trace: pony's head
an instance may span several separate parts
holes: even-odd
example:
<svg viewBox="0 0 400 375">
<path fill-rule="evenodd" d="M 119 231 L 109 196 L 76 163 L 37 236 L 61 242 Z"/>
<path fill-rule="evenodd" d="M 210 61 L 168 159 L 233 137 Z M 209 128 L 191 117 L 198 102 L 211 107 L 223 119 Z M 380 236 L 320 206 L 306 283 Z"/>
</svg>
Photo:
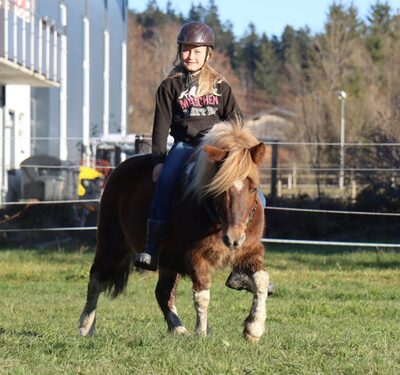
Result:
<svg viewBox="0 0 400 375">
<path fill-rule="evenodd" d="M 252 135 L 249 130 L 238 123 L 231 123 L 225 122 L 214 125 L 204 138 L 198 152 L 194 173 L 194 177 L 190 185 L 189 189 L 199 201 L 209 197 L 213 199 L 216 215 L 222 227 L 222 238 L 225 245 L 232 249 L 240 249 L 246 238 L 246 230 L 258 205 L 257 190 L 259 183 L 259 176 L 258 165 L 263 158 L 265 151 L 265 146 Z"/>
</svg>

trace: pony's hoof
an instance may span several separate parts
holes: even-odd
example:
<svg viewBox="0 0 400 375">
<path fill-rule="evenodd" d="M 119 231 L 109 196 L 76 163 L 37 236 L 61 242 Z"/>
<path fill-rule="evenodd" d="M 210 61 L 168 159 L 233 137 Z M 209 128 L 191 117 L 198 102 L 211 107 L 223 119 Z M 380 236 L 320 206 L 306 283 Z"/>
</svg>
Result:
<svg viewBox="0 0 400 375">
<path fill-rule="evenodd" d="M 146 270 L 152 271 L 156 271 L 157 269 L 157 260 L 149 254 L 144 252 L 142 252 L 137 255 L 135 259 L 135 267 L 137 267 Z"/>
<path fill-rule="evenodd" d="M 268 295 L 269 296 L 273 295 L 275 292 L 275 287 L 273 283 L 269 283 L 267 291 Z"/>
<path fill-rule="evenodd" d="M 181 336 L 190 336 L 190 334 L 188 330 L 183 326 L 178 326 L 171 330 L 171 333 Z"/>
<path fill-rule="evenodd" d="M 257 343 L 265 332 L 265 324 L 261 321 L 253 321 L 251 322 L 246 322 L 243 334 L 246 340 L 250 342 Z"/>
<path fill-rule="evenodd" d="M 207 331 L 196 331 L 196 335 L 200 337 L 207 337 L 208 335 Z"/>
<path fill-rule="evenodd" d="M 79 330 L 79 335 L 83 337 L 89 337 L 93 336 L 96 332 L 96 328 L 95 327 L 91 327 L 88 331 L 86 328 L 82 327 L 80 327 Z"/>
<path fill-rule="evenodd" d="M 259 342 L 261 337 L 259 336 L 255 336 L 252 334 L 246 331 L 244 331 L 243 334 L 244 338 L 249 342 L 253 343 L 257 343 Z"/>
<path fill-rule="evenodd" d="M 83 313 L 82 314 L 80 318 L 79 335 L 84 337 L 85 336 L 92 336 L 95 334 L 96 330 L 96 320 L 95 311 L 94 311 L 89 314 Z"/>
</svg>

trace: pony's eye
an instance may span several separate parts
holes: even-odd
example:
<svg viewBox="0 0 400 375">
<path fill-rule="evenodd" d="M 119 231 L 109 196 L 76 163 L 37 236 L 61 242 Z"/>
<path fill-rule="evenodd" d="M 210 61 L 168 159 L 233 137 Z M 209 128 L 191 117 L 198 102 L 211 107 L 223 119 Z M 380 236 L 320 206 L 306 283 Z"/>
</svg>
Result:
<svg viewBox="0 0 400 375">
<path fill-rule="evenodd" d="M 257 191 L 258 189 L 257 185 L 256 187 L 250 188 L 250 192 L 253 193 Z"/>
</svg>

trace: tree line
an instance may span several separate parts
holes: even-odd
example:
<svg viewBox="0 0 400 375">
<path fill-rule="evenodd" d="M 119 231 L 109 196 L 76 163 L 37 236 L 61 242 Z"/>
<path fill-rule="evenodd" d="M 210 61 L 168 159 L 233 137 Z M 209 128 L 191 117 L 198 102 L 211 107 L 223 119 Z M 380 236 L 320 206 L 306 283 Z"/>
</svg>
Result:
<svg viewBox="0 0 400 375">
<path fill-rule="evenodd" d="M 232 85 L 244 113 L 249 116 L 274 106 L 284 107 L 295 113 L 295 131 L 290 134 L 291 140 L 311 142 L 339 142 L 340 108 L 336 93 L 341 89 L 347 93 L 346 106 L 346 142 L 395 141 L 400 138 L 400 22 L 400 13 L 390 7 L 389 3 L 377 1 L 371 4 L 367 17 L 362 19 L 355 5 L 345 5 L 339 1 L 333 1 L 329 6 L 323 30 L 314 34 L 307 27 L 296 29 L 288 24 L 280 36 L 260 34 L 251 22 L 243 36 L 235 36 L 231 21 L 222 22 L 216 2 L 209 0 L 207 6 L 193 3 L 187 15 L 177 13 L 169 1 L 166 11 L 162 11 L 155 0 L 151 0 L 143 12 L 130 14 L 130 78 L 131 128 L 134 132 L 150 130 L 154 105 L 154 94 L 158 84 L 170 68 L 176 53 L 176 33 L 182 23 L 191 20 L 199 20 L 208 23 L 215 31 L 217 43 L 215 61 L 216 68 L 225 75 Z M 337 150 L 315 146 L 308 149 L 305 157 L 312 166 L 337 160 Z M 347 165 L 376 156 L 380 152 L 376 149 L 361 151 L 349 148 L 346 153 Z M 400 158 L 391 153 L 391 164 L 400 162 Z"/>
</svg>

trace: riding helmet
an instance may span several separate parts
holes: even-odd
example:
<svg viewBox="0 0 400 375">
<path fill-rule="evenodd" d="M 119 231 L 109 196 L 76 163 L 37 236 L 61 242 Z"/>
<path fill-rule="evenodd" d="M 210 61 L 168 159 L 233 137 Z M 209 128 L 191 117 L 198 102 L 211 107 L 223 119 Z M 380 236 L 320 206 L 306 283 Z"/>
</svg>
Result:
<svg viewBox="0 0 400 375">
<path fill-rule="evenodd" d="M 197 21 L 192 21 L 182 25 L 177 37 L 177 43 L 181 45 L 182 44 L 187 44 L 199 46 L 208 46 L 214 49 L 215 43 L 215 36 L 213 31 L 211 27 L 203 22 Z"/>
</svg>

